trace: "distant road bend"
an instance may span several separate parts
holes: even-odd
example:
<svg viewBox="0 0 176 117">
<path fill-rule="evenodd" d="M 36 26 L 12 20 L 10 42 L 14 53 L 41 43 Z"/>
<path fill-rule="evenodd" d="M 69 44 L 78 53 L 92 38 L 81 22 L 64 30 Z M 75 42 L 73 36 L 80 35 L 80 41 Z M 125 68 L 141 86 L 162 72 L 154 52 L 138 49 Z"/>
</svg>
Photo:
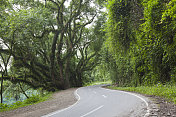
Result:
<svg viewBox="0 0 176 117">
<path fill-rule="evenodd" d="M 78 101 L 73 105 L 65 109 L 54 112 L 44 116 L 42 117 L 143 117 L 147 114 L 147 110 L 148 104 L 142 97 L 140 97 L 137 95 L 121 91 L 111 90 L 103 88 L 101 87 L 104 85 L 97 85 L 95 86 L 91 86 L 79 88 L 75 93 L 78 98 Z"/>
</svg>

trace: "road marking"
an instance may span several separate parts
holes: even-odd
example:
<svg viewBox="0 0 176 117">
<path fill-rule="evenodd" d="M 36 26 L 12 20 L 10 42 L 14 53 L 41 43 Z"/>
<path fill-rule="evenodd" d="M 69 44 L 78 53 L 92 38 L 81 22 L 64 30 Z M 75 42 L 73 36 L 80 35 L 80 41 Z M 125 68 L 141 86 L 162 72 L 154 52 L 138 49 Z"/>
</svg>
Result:
<svg viewBox="0 0 176 117">
<path fill-rule="evenodd" d="M 92 91 L 96 94 L 98 92 Z"/>
<path fill-rule="evenodd" d="M 101 105 L 103 106 L 100 106 L 97 108 L 79 117 L 84 117 L 100 109 L 105 105 Z"/>
<path fill-rule="evenodd" d="M 111 92 L 115 92 L 115 90 L 112 90 L 105 88 L 100 87 L 100 89 L 106 90 Z"/>
<path fill-rule="evenodd" d="M 148 102 L 143 98 L 135 94 L 127 92 L 122 91 L 118 91 L 121 92 L 135 96 L 142 100 L 144 103 L 145 101 L 145 103 L 148 108 Z"/>
<path fill-rule="evenodd" d="M 107 98 L 107 96 L 103 95 L 101 95 L 105 98 Z"/>
<path fill-rule="evenodd" d="M 42 116 L 43 117 L 49 117 L 64 111 L 71 108 L 76 105 L 81 98 L 80 97 L 77 92 L 79 91 L 77 90 L 81 88 L 78 88 L 74 93 L 77 99 L 77 102 L 70 106 L 61 110 L 56 111 L 46 115 Z"/>
<path fill-rule="evenodd" d="M 137 97 L 143 101 L 143 103 L 144 101 L 147 107 L 147 112 L 144 116 L 144 117 L 148 117 L 150 114 L 150 110 L 148 102 L 143 98 L 135 94 L 127 92 L 121 91 L 121 92 L 129 94 Z"/>
<path fill-rule="evenodd" d="M 150 110 L 148 102 L 143 98 L 135 94 L 123 91 L 115 90 L 108 89 L 104 88 L 102 88 L 102 89 L 110 91 L 117 91 L 128 94 L 135 96 L 140 99 L 146 104 L 147 108 L 147 113 L 143 116 L 145 117 L 149 115 L 150 114 Z"/>
</svg>

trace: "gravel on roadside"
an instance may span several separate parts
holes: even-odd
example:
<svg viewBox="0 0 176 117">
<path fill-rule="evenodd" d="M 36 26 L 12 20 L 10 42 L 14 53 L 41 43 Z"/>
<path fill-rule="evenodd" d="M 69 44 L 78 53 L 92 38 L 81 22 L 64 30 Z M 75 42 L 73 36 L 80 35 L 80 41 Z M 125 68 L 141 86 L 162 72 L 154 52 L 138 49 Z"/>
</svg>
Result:
<svg viewBox="0 0 176 117">
<path fill-rule="evenodd" d="M 59 91 L 54 93 L 51 98 L 51 99 L 48 100 L 40 103 L 28 106 L 18 108 L 18 109 L 13 110 L 4 112 L 0 112 L 0 117 L 42 117 L 40 116 L 45 115 L 55 111 L 60 110 L 74 104 L 77 100 L 75 97 L 74 93 L 76 89 L 77 88 L 71 88 L 71 89 Z"/>
<path fill-rule="evenodd" d="M 152 100 L 153 104 L 151 105 L 156 105 L 152 107 L 150 113 L 149 117 L 176 117 L 176 103 L 175 105 L 172 101 L 171 103 L 170 101 L 160 97 L 154 96 L 145 96 L 148 97 Z"/>
</svg>

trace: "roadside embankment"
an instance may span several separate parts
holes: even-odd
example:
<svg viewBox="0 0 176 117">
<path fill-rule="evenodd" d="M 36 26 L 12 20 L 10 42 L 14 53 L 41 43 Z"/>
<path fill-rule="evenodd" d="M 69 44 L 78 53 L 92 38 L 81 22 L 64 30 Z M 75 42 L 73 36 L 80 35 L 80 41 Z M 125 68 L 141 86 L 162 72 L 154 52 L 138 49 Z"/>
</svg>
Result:
<svg viewBox="0 0 176 117">
<path fill-rule="evenodd" d="M 60 91 L 54 93 L 49 100 L 39 103 L 32 105 L 27 106 L 18 108 L 18 109 L 2 112 L 0 112 L 0 117 L 42 117 L 40 116 L 45 115 L 47 114 L 55 111 L 58 110 L 65 108 L 75 103 L 77 100 L 74 95 L 75 90 L 76 90 L 75 88 L 71 88 L 71 89 Z"/>
</svg>

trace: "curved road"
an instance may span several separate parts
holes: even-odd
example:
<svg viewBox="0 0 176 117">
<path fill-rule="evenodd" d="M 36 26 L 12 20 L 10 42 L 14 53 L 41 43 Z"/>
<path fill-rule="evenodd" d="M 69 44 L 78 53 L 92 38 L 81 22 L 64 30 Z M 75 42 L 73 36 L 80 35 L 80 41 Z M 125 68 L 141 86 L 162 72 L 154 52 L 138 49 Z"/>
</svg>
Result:
<svg viewBox="0 0 176 117">
<path fill-rule="evenodd" d="M 121 91 L 111 90 L 103 88 L 100 87 L 104 85 L 95 85 L 97 86 L 92 86 L 79 88 L 76 92 L 75 92 L 78 98 L 78 101 L 73 105 L 65 109 L 57 111 L 47 115 L 43 116 L 44 117 L 143 117 L 145 116 L 147 112 L 147 108 L 148 104 L 144 99 L 136 95 L 129 93 Z"/>
</svg>

